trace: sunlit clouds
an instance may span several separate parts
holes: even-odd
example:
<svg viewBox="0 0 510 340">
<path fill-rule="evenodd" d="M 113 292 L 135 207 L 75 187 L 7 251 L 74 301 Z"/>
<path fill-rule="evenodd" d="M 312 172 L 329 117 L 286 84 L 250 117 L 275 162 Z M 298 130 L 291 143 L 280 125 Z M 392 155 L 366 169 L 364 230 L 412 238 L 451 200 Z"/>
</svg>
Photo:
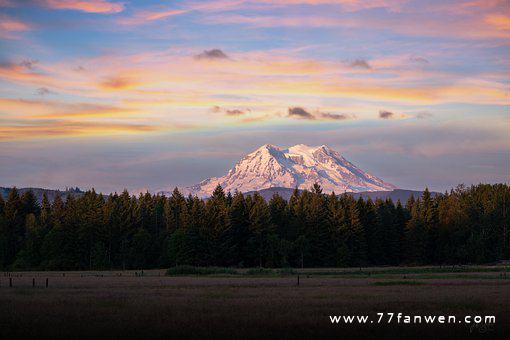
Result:
<svg viewBox="0 0 510 340">
<path fill-rule="evenodd" d="M 303 139 L 291 143 L 337 144 L 341 152 L 345 130 L 353 137 L 371 131 L 373 143 L 351 142 L 348 150 L 361 152 L 367 160 L 378 159 L 376 154 L 392 151 L 401 156 L 441 158 L 455 153 L 452 145 L 463 143 L 456 155 L 494 151 L 510 153 L 510 141 L 501 134 L 501 126 L 508 126 L 510 111 L 510 0 L 455 0 L 451 1 L 379 0 L 360 1 L 356 0 L 212 0 L 198 1 L 36 0 L 18 1 L 0 0 L 0 142 L 10 148 L 28 143 L 52 143 L 56 140 L 91 145 L 98 137 L 107 144 L 136 138 L 157 143 L 180 136 L 183 141 L 200 140 L 214 149 L 229 146 L 231 154 L 242 155 L 258 144 L 291 144 L 272 140 L 295 128 Z M 233 137 L 237 131 L 251 131 L 245 144 L 230 145 L 219 137 L 226 130 Z M 411 129 L 415 132 L 441 130 L 432 141 L 412 142 L 413 135 L 402 133 L 401 129 Z M 200 172 L 190 183 L 203 179 Z M 204 177 L 221 174 L 204 171 Z M 186 153 L 187 144 L 183 142 L 181 153 Z M 149 187 L 141 180 L 136 187 Z M 317 132 L 327 127 L 328 135 Z M 396 138 L 386 136 L 390 129 Z M 386 178 L 399 185 L 398 179 Z"/>
<path fill-rule="evenodd" d="M 118 117 L 126 122 L 161 122 L 167 124 L 184 121 L 191 124 L 215 126 L 227 119 L 238 119 L 242 115 L 233 113 L 240 111 L 246 106 L 252 109 L 242 117 L 255 118 L 270 115 L 277 119 L 282 117 L 278 112 L 286 111 L 298 95 L 302 106 L 315 107 L 330 115 L 314 115 L 313 119 L 333 119 L 344 112 L 334 111 L 335 103 L 339 106 L 351 103 L 352 111 L 346 112 L 361 119 L 371 118 L 355 108 L 354 102 L 362 102 L 376 107 L 378 102 L 416 106 L 417 110 L 424 105 L 435 105 L 458 102 L 478 104 L 509 105 L 508 87 L 504 84 L 474 77 L 458 80 L 455 75 L 443 70 L 439 80 L 435 71 L 404 69 L 399 74 L 400 66 L 383 61 L 373 60 L 369 69 L 368 62 L 357 59 L 351 62 L 308 59 L 290 55 L 272 55 L 268 53 L 226 53 L 217 48 L 187 55 L 178 54 L 171 51 L 160 55 L 139 55 L 109 56 L 79 61 L 84 69 L 94 71 L 76 72 L 74 63 L 13 62 L 0 65 L 0 75 L 4 80 L 35 93 L 53 93 L 51 105 L 21 98 L 3 98 L 2 114 L 6 116 L 14 114 L 26 119 L 37 117 L 43 118 L 66 117 Z M 207 111 L 211 106 L 220 106 L 232 114 L 221 116 L 210 116 Z M 304 115 L 285 115 L 285 117 L 302 119 Z"/>
</svg>

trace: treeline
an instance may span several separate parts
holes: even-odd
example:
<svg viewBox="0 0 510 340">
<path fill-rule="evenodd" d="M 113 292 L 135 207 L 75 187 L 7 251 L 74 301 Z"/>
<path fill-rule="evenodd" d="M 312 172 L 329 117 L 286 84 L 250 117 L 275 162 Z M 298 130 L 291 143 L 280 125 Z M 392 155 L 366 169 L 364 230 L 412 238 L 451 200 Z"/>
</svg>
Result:
<svg viewBox="0 0 510 340">
<path fill-rule="evenodd" d="M 20 195 L 14 187 L 5 201 L 0 197 L 0 267 L 6 269 L 57 269 L 62 270 L 147 268 L 189 264 L 201 266 L 278 267 L 360 266 L 373 265 L 486 263 L 510 258 L 510 187 L 504 184 L 457 187 L 459 188 L 433 198 L 427 189 L 420 199 L 410 198 L 405 205 L 389 200 L 356 200 L 348 195 L 323 194 L 318 184 L 309 191 L 300 192 L 296 190 L 288 202 L 276 194 L 268 203 L 258 193 L 246 197 L 239 193 L 226 195 L 219 185 L 207 201 L 191 196 L 186 198 L 176 189 L 170 197 L 147 194 L 131 197 L 127 191 L 105 197 L 92 190 L 77 199 L 70 195 L 63 199 L 57 196 L 51 204 L 45 195 L 40 205 L 31 191 Z"/>
</svg>

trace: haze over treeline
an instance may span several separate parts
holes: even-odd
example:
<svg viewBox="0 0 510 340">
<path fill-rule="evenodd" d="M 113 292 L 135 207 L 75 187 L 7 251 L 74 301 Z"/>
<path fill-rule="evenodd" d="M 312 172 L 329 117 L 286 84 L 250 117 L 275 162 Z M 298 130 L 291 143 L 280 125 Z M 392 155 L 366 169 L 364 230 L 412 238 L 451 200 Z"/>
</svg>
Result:
<svg viewBox="0 0 510 340">
<path fill-rule="evenodd" d="M 170 197 L 148 194 L 133 197 L 126 191 L 121 194 L 112 194 L 106 198 L 92 190 L 77 198 L 70 195 L 65 198 L 57 197 L 52 204 L 45 195 L 40 205 L 31 191 L 20 195 L 14 187 L 6 200 L 0 199 L 0 267 L 6 269 L 45 269 L 50 270 L 169 267 L 174 265 L 227 266 L 249 267 L 254 266 L 281 267 L 356 266 L 377 265 L 486 263 L 510 258 L 510 187 L 505 184 L 482 184 L 468 188 L 461 186 L 435 198 L 426 190 L 420 199 L 411 198 L 404 204 L 387 200 L 355 199 L 348 195 L 323 194 L 320 186 L 316 185 L 309 191 L 295 192 L 288 202 L 276 194 L 268 202 L 256 193 L 245 197 L 241 193 L 227 194 L 218 186 L 210 199 L 206 201 L 190 196 L 186 198 L 176 189 Z"/>
</svg>

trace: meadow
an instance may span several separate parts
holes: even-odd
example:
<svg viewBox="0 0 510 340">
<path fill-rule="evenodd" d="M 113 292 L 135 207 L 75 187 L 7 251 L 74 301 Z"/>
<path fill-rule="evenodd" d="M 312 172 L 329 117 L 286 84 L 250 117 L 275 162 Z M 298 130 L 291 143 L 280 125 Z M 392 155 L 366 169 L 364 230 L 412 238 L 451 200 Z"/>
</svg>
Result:
<svg viewBox="0 0 510 340">
<path fill-rule="evenodd" d="M 509 338 L 510 268 L 505 266 L 486 266 L 432 267 L 392 267 L 321 269 L 256 269 L 210 268 L 206 271 L 192 267 L 180 267 L 168 270 L 44 272 L 5 272 L 0 275 L 0 339 L 30 338 L 192 338 L 278 338 L 289 339 L 312 338 L 335 338 L 368 336 L 393 339 L 415 337 L 456 338 Z M 442 324 L 419 324 L 387 323 L 387 318 L 377 325 L 378 313 L 402 313 L 406 315 L 456 315 L 462 321 L 466 315 L 477 316 L 496 315 L 496 323 L 492 325 Z M 330 315 L 368 315 L 373 324 L 331 324 Z"/>
</svg>

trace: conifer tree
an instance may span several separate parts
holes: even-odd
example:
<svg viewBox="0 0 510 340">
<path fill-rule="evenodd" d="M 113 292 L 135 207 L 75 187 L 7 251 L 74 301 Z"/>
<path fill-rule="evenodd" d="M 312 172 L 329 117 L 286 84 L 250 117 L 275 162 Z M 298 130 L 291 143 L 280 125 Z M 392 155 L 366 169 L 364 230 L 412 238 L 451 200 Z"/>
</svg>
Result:
<svg viewBox="0 0 510 340">
<path fill-rule="evenodd" d="M 342 236 L 342 243 L 340 255 L 342 256 L 341 262 L 350 266 L 361 266 L 366 264 L 366 242 L 364 229 L 359 218 L 359 212 L 355 201 L 349 196 L 348 202 L 346 218 L 342 227 L 341 226 Z"/>
<path fill-rule="evenodd" d="M 333 248 L 333 243 L 331 242 L 330 227 L 328 217 L 327 202 L 325 197 L 322 193 L 322 188 L 316 183 L 315 183 L 310 194 L 305 195 L 308 199 L 306 206 L 306 219 L 307 227 L 306 236 L 309 242 L 310 247 L 311 263 L 316 266 L 333 265 L 334 259 L 331 255 L 331 251 Z"/>
<path fill-rule="evenodd" d="M 24 205 L 15 186 L 10 192 L 4 206 L 4 214 L 5 222 L 4 231 L 6 247 L 4 253 L 4 257 L 3 261 L 5 266 L 12 264 L 14 262 L 16 255 L 22 248 L 24 239 L 24 224 L 25 222 Z"/>
<path fill-rule="evenodd" d="M 210 249 L 213 262 L 219 265 L 225 265 L 230 262 L 235 251 L 235 246 L 233 242 L 233 232 L 228 221 L 227 202 L 225 194 L 221 186 L 217 185 L 212 195 L 208 200 L 206 204 L 207 216 L 207 225 L 210 229 L 210 240 L 211 244 Z"/>
<path fill-rule="evenodd" d="M 168 233 L 172 233 L 178 229 L 182 228 L 186 223 L 188 209 L 185 198 L 179 191 L 177 186 L 172 193 L 171 197 L 166 200 L 164 207 L 164 215 L 166 230 Z"/>
<path fill-rule="evenodd" d="M 406 226 L 405 233 L 406 259 L 410 264 L 421 264 L 426 263 L 427 257 L 426 255 L 428 236 L 424 220 L 423 219 L 423 214 L 421 210 L 422 206 L 419 198 L 413 205 L 412 203 L 411 217 Z"/>
<path fill-rule="evenodd" d="M 262 267 L 265 263 L 267 258 L 267 252 L 268 248 L 267 241 L 268 236 L 274 231 L 274 229 L 271 223 L 271 215 L 267 204 L 263 197 L 256 192 L 252 196 L 253 203 L 249 211 L 249 225 L 250 237 L 248 241 L 248 253 L 252 260 L 251 264 Z"/>
<path fill-rule="evenodd" d="M 233 255 L 233 262 L 238 265 L 243 266 L 244 264 L 247 253 L 247 243 L 250 235 L 249 232 L 249 217 L 245 199 L 242 193 L 236 192 L 233 197 L 229 210 L 229 214 L 228 218 L 233 237 L 232 241 L 235 248 Z"/>
<path fill-rule="evenodd" d="M 37 224 L 36 217 L 33 213 L 29 213 L 26 217 L 25 226 L 25 232 L 24 243 L 22 249 L 18 252 L 14 267 L 19 268 L 30 269 L 34 269 L 39 266 L 40 258 L 41 236 L 40 231 Z"/>
</svg>

